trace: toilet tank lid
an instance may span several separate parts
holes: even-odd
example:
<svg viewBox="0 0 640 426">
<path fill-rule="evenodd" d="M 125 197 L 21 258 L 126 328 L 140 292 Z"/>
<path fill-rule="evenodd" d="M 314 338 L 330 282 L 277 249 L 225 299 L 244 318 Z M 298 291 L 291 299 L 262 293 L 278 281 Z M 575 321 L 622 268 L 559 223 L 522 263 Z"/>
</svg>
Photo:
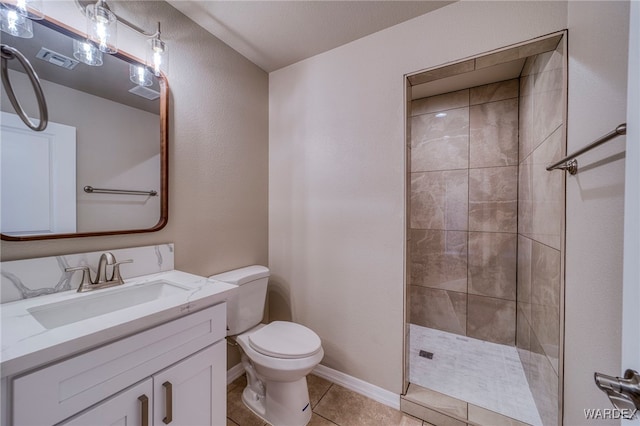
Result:
<svg viewBox="0 0 640 426">
<path fill-rule="evenodd" d="M 270 276 L 270 272 L 268 268 L 258 265 L 253 265 L 210 276 L 209 278 L 220 281 L 236 285 L 242 285 L 252 281 Z"/>
</svg>

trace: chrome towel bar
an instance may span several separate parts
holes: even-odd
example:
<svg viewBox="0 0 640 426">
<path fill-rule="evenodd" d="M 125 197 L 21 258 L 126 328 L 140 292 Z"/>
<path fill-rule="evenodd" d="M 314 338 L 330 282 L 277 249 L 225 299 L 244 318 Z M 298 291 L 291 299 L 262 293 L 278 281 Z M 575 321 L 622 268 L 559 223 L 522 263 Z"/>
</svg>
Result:
<svg viewBox="0 0 640 426">
<path fill-rule="evenodd" d="M 84 191 L 88 193 L 104 193 L 115 194 L 136 195 L 140 195 L 157 196 L 157 191 L 153 190 L 148 191 L 132 190 L 113 189 L 95 188 L 91 186 L 85 186 Z"/>
<path fill-rule="evenodd" d="M 559 169 L 567 171 L 572 175 L 576 174 L 578 170 L 578 163 L 575 157 L 587 152 L 596 147 L 618 136 L 626 134 L 626 123 L 622 123 L 614 130 L 601 137 L 587 146 L 567 156 L 553 164 L 548 166 L 545 170 L 550 171 L 555 169 Z"/>
</svg>

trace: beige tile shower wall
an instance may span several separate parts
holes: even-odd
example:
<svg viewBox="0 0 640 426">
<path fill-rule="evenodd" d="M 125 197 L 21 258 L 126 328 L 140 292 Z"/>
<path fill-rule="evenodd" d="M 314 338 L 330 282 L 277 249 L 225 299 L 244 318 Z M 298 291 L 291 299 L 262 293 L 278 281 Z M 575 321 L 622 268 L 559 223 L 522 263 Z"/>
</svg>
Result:
<svg viewBox="0 0 640 426">
<path fill-rule="evenodd" d="M 410 323 L 499 343 L 515 345 L 517 247 L 518 109 L 519 82 L 515 79 L 412 101 L 411 111 L 409 252 L 410 266 Z"/>
<path fill-rule="evenodd" d="M 564 100 L 564 52 L 562 41 L 556 50 L 528 58 L 520 82 L 520 155 L 519 180 L 517 322 L 517 346 L 533 396 L 544 424 L 558 424 L 558 366 L 560 339 L 561 250 L 562 226 L 564 211 L 564 172 L 546 172 L 546 165 L 564 154 L 565 138 L 563 110 Z"/>
</svg>

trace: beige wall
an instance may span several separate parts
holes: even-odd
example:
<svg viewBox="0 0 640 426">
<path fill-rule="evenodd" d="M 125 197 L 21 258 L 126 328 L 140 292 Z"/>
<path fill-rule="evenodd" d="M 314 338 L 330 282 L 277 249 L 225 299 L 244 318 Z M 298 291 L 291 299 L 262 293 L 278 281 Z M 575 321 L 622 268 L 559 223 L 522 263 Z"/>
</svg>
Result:
<svg viewBox="0 0 640 426">
<path fill-rule="evenodd" d="M 289 295 L 293 319 L 311 327 L 321 336 L 326 353 L 323 364 L 397 393 L 402 392 L 404 274 L 403 255 L 405 225 L 404 74 L 439 65 L 560 30 L 566 26 L 566 2 L 458 2 L 436 11 L 277 71 L 270 73 L 270 95 L 269 256 L 275 284 Z"/>
<path fill-rule="evenodd" d="M 131 235 L 31 242 L 2 242 L 2 259 L 7 260 L 171 242 L 175 243 L 175 268 L 196 274 L 207 275 L 250 264 L 267 264 L 267 181 L 268 89 L 267 74 L 219 40 L 202 29 L 165 2 L 140 2 L 128 2 L 127 7 L 135 8 L 135 16 L 149 28 L 154 28 L 154 21 L 162 21 L 163 37 L 169 45 L 171 54 L 168 78 L 170 88 L 169 155 L 169 221 L 167 227 L 159 232 Z M 57 18 L 73 20 L 74 2 L 66 2 L 73 12 Z M 120 40 L 126 40 L 131 31 L 120 29 Z M 56 12 L 55 6 L 45 1 L 49 13 Z M 140 46 L 144 46 L 144 39 L 139 39 Z"/>
<path fill-rule="evenodd" d="M 593 373 L 597 371 L 615 375 L 621 375 L 620 355 L 621 323 L 624 180 L 625 166 L 624 154 L 625 138 L 621 137 L 579 158 L 580 171 L 576 177 L 567 177 L 566 239 L 565 383 L 564 408 L 565 425 L 585 425 L 583 408 L 610 408 L 609 401 L 593 384 Z M 629 2 L 569 2 L 568 9 L 569 96 L 568 103 L 568 151 L 573 152 L 612 130 L 626 119 L 626 106 L 629 6 Z M 620 424 L 619 420 L 589 421 L 589 424 Z"/>
</svg>

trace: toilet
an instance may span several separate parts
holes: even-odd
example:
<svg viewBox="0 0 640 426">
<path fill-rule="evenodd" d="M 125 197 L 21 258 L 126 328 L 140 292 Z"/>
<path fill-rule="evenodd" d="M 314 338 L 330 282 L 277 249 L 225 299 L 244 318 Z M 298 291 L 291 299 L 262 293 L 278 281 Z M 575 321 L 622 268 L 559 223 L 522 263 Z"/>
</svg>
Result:
<svg viewBox="0 0 640 426">
<path fill-rule="evenodd" d="M 266 297 L 268 279 L 270 275 L 269 269 L 263 266 L 254 265 L 211 276 L 210 278 L 239 286 L 234 296 L 227 300 L 227 336 L 239 345 L 241 352 L 242 364 L 246 372 L 247 385 L 242 394 L 243 403 L 253 412 L 271 425 L 280 426 L 304 426 L 311 420 L 312 412 L 309 400 L 306 377 L 323 358 L 324 353 L 319 336 L 311 330 L 299 324 L 283 321 L 275 321 L 268 324 L 261 324 L 263 316 Z"/>
</svg>

